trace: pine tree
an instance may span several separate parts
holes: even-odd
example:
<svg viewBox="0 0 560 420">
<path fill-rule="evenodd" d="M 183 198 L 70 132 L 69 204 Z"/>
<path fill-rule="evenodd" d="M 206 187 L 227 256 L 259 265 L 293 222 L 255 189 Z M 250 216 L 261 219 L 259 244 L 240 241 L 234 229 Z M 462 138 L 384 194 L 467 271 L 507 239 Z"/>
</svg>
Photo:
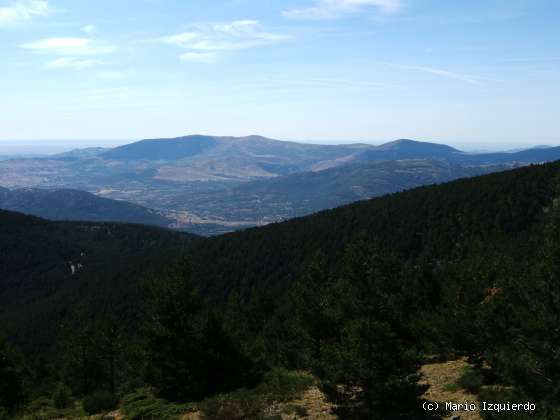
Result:
<svg viewBox="0 0 560 420">
<path fill-rule="evenodd" d="M 336 296 L 333 277 L 329 275 L 326 258 L 322 253 L 317 253 L 305 273 L 293 286 L 290 295 L 291 300 L 300 329 L 294 333 L 302 332 L 307 342 L 308 356 L 315 371 L 321 376 L 323 370 L 321 361 L 324 344 L 336 335 L 337 325 L 337 306 L 335 302 Z"/>
<path fill-rule="evenodd" d="M 1 417 L 3 407 L 6 411 L 11 411 L 21 404 L 24 400 L 24 393 L 22 361 L 22 357 L 4 338 L 0 337 L 0 415 Z"/>
<path fill-rule="evenodd" d="M 59 353 L 62 360 L 64 372 L 64 380 L 69 384 L 76 394 L 86 395 L 98 389 L 102 384 L 105 372 L 98 350 L 96 342 L 97 338 L 96 336 L 94 319 L 85 306 L 79 305 L 72 313 L 65 322 L 61 325 L 61 336 Z"/>
<path fill-rule="evenodd" d="M 216 314 L 207 310 L 205 303 L 191 283 L 190 265 L 187 260 L 183 260 L 172 268 L 166 277 L 151 283 L 144 332 L 146 343 L 146 353 L 150 356 L 147 381 L 159 390 L 160 395 L 168 399 L 178 401 L 189 401 L 198 400 L 216 393 L 225 392 L 250 383 L 254 380 L 252 362 L 240 352 L 238 347 L 225 330 L 221 318 Z"/>
<path fill-rule="evenodd" d="M 150 282 L 148 293 L 148 302 L 144 332 L 149 360 L 149 367 L 148 381 L 159 389 L 161 395 L 171 400 L 187 400 L 201 396 L 201 390 L 197 383 L 196 373 L 202 352 L 201 333 L 202 329 L 201 312 L 203 308 L 202 301 L 197 292 L 190 284 L 189 280 L 190 268 L 187 261 L 182 261 L 171 269 L 165 278 Z"/>
<path fill-rule="evenodd" d="M 94 335 L 95 333 L 96 345 L 98 354 L 102 361 L 106 372 L 106 386 L 110 393 L 116 394 L 119 378 L 119 374 L 123 368 L 126 349 L 125 338 L 125 332 L 122 323 L 118 321 L 115 317 L 109 314 L 100 315 L 96 321 Z"/>
<path fill-rule="evenodd" d="M 545 238 L 540 255 L 540 261 L 525 272 L 520 270 L 509 278 L 503 291 L 503 295 L 496 299 L 495 306 L 500 305 L 501 317 L 493 319 L 493 330 L 500 329 L 502 339 L 496 343 L 491 359 L 506 380 L 515 385 L 519 391 L 532 398 L 554 406 L 560 404 L 560 247 L 560 203 L 556 200 L 549 212 L 545 230 Z"/>
<path fill-rule="evenodd" d="M 400 277 L 400 267 L 396 258 L 382 249 L 378 244 L 362 240 L 358 240 L 349 247 L 346 253 L 345 266 L 341 286 L 347 292 L 342 294 L 346 321 L 341 329 L 340 339 L 331 348 L 328 356 L 332 381 L 361 389 L 367 417 L 372 418 L 385 418 L 392 414 L 414 411 L 417 407 L 416 399 L 422 392 L 422 388 L 417 385 L 419 362 L 415 351 L 406 344 L 405 339 L 412 314 L 406 304 L 406 294 L 403 288 L 404 283 Z"/>
</svg>

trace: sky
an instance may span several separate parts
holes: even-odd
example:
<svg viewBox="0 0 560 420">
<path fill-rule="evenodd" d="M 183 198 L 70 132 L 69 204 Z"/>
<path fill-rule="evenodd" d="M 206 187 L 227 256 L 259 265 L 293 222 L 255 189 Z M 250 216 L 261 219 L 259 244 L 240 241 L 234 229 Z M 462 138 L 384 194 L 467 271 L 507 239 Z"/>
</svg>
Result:
<svg viewBox="0 0 560 420">
<path fill-rule="evenodd" d="M 259 134 L 278 139 L 335 143 L 362 141 L 376 143 L 402 138 L 434 141 L 475 149 L 560 143 L 560 2 L 553 0 L 95 0 L 0 0 L 0 155 L 3 145 L 47 145 L 46 140 L 83 145 L 107 144 L 131 140 L 192 134 L 233 135 Z"/>
</svg>

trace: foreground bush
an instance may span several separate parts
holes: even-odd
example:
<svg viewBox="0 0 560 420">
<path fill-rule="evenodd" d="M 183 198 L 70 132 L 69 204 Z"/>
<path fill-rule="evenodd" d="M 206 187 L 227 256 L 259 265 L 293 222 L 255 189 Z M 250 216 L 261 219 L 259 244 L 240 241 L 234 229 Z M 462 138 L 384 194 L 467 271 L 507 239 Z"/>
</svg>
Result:
<svg viewBox="0 0 560 420">
<path fill-rule="evenodd" d="M 82 404 L 84 409 L 87 413 L 91 415 L 100 413 L 106 411 L 110 411 L 116 409 L 118 405 L 119 400 L 116 396 L 112 394 L 107 392 L 101 391 L 89 395 L 84 398 Z"/>
<path fill-rule="evenodd" d="M 53 393 L 52 399 L 54 407 L 58 409 L 62 409 L 70 407 L 72 403 L 71 393 L 68 387 L 63 384 L 59 384 L 55 389 Z"/>
<path fill-rule="evenodd" d="M 276 369 L 264 375 L 263 382 L 255 388 L 251 389 L 242 389 L 226 394 L 222 394 L 202 401 L 199 405 L 203 419 L 212 420 L 226 420 L 238 418 L 260 418 L 264 417 L 265 408 L 274 403 L 289 401 L 297 398 L 314 383 L 314 379 L 311 375 L 299 372 L 295 372 L 282 369 Z"/>
<path fill-rule="evenodd" d="M 462 375 L 457 381 L 457 385 L 466 390 L 472 394 L 478 394 L 480 391 L 483 384 L 483 376 L 474 370 L 469 368 Z"/>
<path fill-rule="evenodd" d="M 136 391 L 123 397 L 121 403 L 121 411 L 125 414 L 127 419 L 134 420 L 157 420 L 180 419 L 184 414 L 196 410 L 195 404 L 182 404 L 172 403 L 160 398 L 156 398 L 149 389 L 144 388 Z"/>
</svg>

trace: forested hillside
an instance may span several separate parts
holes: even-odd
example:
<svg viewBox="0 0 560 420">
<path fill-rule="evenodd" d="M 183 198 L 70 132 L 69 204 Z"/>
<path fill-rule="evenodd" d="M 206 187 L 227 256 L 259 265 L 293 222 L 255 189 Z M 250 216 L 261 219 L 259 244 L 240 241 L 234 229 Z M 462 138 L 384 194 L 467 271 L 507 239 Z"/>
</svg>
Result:
<svg viewBox="0 0 560 420">
<path fill-rule="evenodd" d="M 143 274 L 149 270 L 152 263 L 175 252 L 196 236 L 137 225 L 91 223 L 51 222 L 38 218 L 0 210 L 0 323 L 4 332 L 9 334 L 16 342 L 33 351 L 43 351 L 48 349 L 56 339 L 57 324 L 68 312 L 72 305 L 87 302 L 97 305 L 110 307 L 115 304 L 121 311 L 126 312 L 137 306 L 138 292 Z"/>
<path fill-rule="evenodd" d="M 236 286 L 245 291 L 257 284 L 266 283 L 267 287 L 285 288 L 295 279 L 317 251 L 322 250 L 335 270 L 340 268 L 340 259 L 347 245 L 359 235 L 378 239 L 387 247 L 397 252 L 406 260 L 426 258 L 448 259 L 459 258 L 478 243 L 499 246 L 509 246 L 520 238 L 520 247 L 544 215 L 545 208 L 551 204 L 556 192 L 556 181 L 559 171 L 559 163 L 551 163 L 450 182 L 442 185 L 422 187 L 353 204 L 290 221 L 207 239 L 192 248 L 192 257 L 203 288 L 213 289 L 212 296 Z M 213 265 L 204 263 L 213 260 Z"/>
<path fill-rule="evenodd" d="M 560 397 L 558 393 L 560 337 L 557 330 L 560 311 L 560 206 L 560 163 L 550 163 L 415 189 L 346 206 L 291 221 L 212 238 L 191 240 L 177 234 L 132 225 L 52 223 L 11 213 L 0 213 L 2 277 L 3 332 L 25 352 L 25 359 L 5 343 L 0 345 L 5 389 L 20 389 L 0 401 L 12 415 L 33 412 L 40 406 L 60 417 L 62 413 L 104 412 L 117 407 L 129 418 L 178 418 L 193 410 L 208 418 L 265 418 L 270 406 L 298 395 L 309 381 L 296 372 L 308 371 L 333 404 L 339 418 L 424 418 L 420 366 L 428 360 L 465 357 L 473 367 L 458 384 L 485 402 L 535 402 L 537 409 L 530 418 L 556 418 L 560 412 Z M 73 275 L 64 261 L 80 262 L 83 271 Z M 42 346 L 58 349 L 39 358 L 32 353 Z M 486 412 L 484 419 L 507 418 Z M 435 418 L 450 414 L 440 411 Z"/>
<path fill-rule="evenodd" d="M 122 201 L 113 200 L 97 196 L 84 191 L 64 189 L 59 190 L 39 189 L 26 188 L 12 190 L 0 187 L 0 209 L 15 211 L 54 220 L 70 220 L 79 221 L 135 223 L 165 227 L 169 227 L 173 221 L 150 209 L 134 204 Z"/>
</svg>

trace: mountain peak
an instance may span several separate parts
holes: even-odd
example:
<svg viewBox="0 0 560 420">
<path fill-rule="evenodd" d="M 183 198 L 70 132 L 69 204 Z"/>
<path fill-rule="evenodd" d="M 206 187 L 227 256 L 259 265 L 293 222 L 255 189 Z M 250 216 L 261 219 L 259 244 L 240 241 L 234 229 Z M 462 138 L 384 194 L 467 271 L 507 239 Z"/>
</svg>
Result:
<svg viewBox="0 0 560 420">
<path fill-rule="evenodd" d="M 148 139 L 129 144 L 112 149 L 102 154 L 104 158 L 120 160 L 172 160 L 190 157 L 200 153 L 206 149 L 214 147 L 217 143 L 216 138 L 210 136 L 196 135 L 192 135 L 170 139 Z"/>
<path fill-rule="evenodd" d="M 409 151 L 416 151 L 423 150 L 455 152 L 459 152 L 458 150 L 450 146 L 443 144 L 427 142 L 423 142 L 415 140 L 407 139 L 399 139 L 380 145 L 375 149 L 382 150 Z"/>
</svg>

